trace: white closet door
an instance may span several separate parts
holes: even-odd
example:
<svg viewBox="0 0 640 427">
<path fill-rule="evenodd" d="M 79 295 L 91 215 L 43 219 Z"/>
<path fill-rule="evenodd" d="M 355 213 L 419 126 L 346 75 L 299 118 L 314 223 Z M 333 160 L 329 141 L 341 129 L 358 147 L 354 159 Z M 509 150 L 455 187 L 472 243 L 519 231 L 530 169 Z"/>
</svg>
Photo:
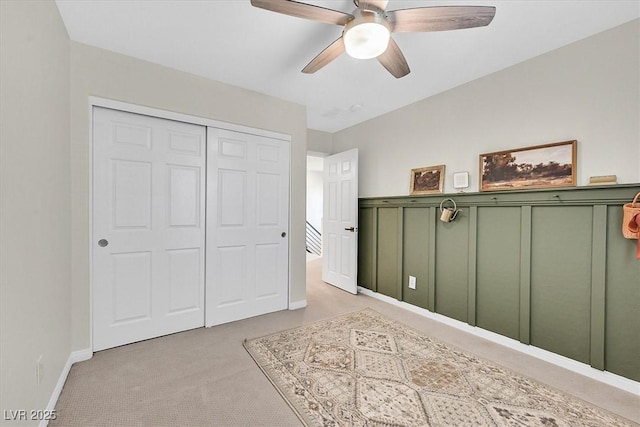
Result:
<svg viewBox="0 0 640 427">
<path fill-rule="evenodd" d="M 211 326 L 288 308 L 289 192 L 289 142 L 255 135 L 212 128 L 208 128 L 207 135 L 207 298 L 206 326 Z"/>
<path fill-rule="evenodd" d="M 206 128 L 200 126 L 96 107 L 93 114 L 93 298 L 93 347 L 95 351 L 197 327 L 204 326 L 204 292 L 205 150 Z"/>
</svg>

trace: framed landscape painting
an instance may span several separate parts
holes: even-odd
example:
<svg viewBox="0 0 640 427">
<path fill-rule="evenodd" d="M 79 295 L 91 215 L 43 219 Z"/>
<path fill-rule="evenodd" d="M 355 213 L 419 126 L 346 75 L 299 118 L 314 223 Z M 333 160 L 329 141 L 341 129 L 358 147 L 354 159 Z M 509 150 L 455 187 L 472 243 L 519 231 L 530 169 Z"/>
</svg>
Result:
<svg viewBox="0 0 640 427">
<path fill-rule="evenodd" d="M 442 193 L 445 169 L 445 165 L 439 165 L 437 166 L 433 166 L 413 169 L 411 171 L 410 195 L 433 194 Z"/>
<path fill-rule="evenodd" d="M 575 186 L 576 182 L 577 140 L 569 141 L 490 153 L 480 155 L 480 191 L 509 190 Z"/>
</svg>

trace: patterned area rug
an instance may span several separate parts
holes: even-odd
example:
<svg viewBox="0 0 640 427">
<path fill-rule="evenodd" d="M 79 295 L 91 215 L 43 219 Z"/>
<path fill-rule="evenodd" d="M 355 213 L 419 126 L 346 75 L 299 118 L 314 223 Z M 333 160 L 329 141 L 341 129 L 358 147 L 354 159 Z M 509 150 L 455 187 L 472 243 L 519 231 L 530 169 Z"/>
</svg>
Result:
<svg viewBox="0 0 640 427">
<path fill-rule="evenodd" d="M 370 309 L 352 313 L 245 342 L 245 348 L 304 423 L 311 426 L 590 426 L 629 426 L 636 425 L 586 403 L 423 335 Z"/>
</svg>

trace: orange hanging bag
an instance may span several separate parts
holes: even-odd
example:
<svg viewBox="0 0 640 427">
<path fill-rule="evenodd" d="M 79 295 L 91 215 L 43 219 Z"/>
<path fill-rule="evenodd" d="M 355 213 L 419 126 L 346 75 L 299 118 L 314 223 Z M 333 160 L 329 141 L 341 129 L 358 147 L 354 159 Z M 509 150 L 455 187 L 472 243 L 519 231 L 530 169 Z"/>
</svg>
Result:
<svg viewBox="0 0 640 427">
<path fill-rule="evenodd" d="M 624 237 L 628 239 L 637 239 L 637 251 L 636 255 L 637 259 L 640 259 L 640 203 L 637 202 L 640 197 L 640 192 L 637 193 L 632 202 L 623 205 L 623 211 L 622 232 Z"/>
</svg>

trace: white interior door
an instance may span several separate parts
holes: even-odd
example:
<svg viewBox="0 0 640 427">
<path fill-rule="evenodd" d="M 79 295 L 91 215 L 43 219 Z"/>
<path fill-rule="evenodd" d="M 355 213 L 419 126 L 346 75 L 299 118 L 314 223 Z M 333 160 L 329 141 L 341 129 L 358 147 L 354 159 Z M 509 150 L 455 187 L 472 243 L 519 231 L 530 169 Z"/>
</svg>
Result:
<svg viewBox="0 0 640 427">
<path fill-rule="evenodd" d="M 206 128 L 200 126 L 96 107 L 93 113 L 93 246 L 92 255 L 93 347 L 95 351 L 197 327 L 204 326 L 204 292 L 205 148 Z"/>
<path fill-rule="evenodd" d="M 324 158 L 324 165 L 323 239 L 323 281 L 331 284 L 353 294 L 357 293 L 358 196 L 358 149 L 353 149 Z"/>
<path fill-rule="evenodd" d="M 207 130 L 207 223 L 206 242 L 207 246 L 206 325 L 211 326 L 288 308 L 289 194 L 289 142 L 250 134 L 212 128 Z"/>
</svg>

